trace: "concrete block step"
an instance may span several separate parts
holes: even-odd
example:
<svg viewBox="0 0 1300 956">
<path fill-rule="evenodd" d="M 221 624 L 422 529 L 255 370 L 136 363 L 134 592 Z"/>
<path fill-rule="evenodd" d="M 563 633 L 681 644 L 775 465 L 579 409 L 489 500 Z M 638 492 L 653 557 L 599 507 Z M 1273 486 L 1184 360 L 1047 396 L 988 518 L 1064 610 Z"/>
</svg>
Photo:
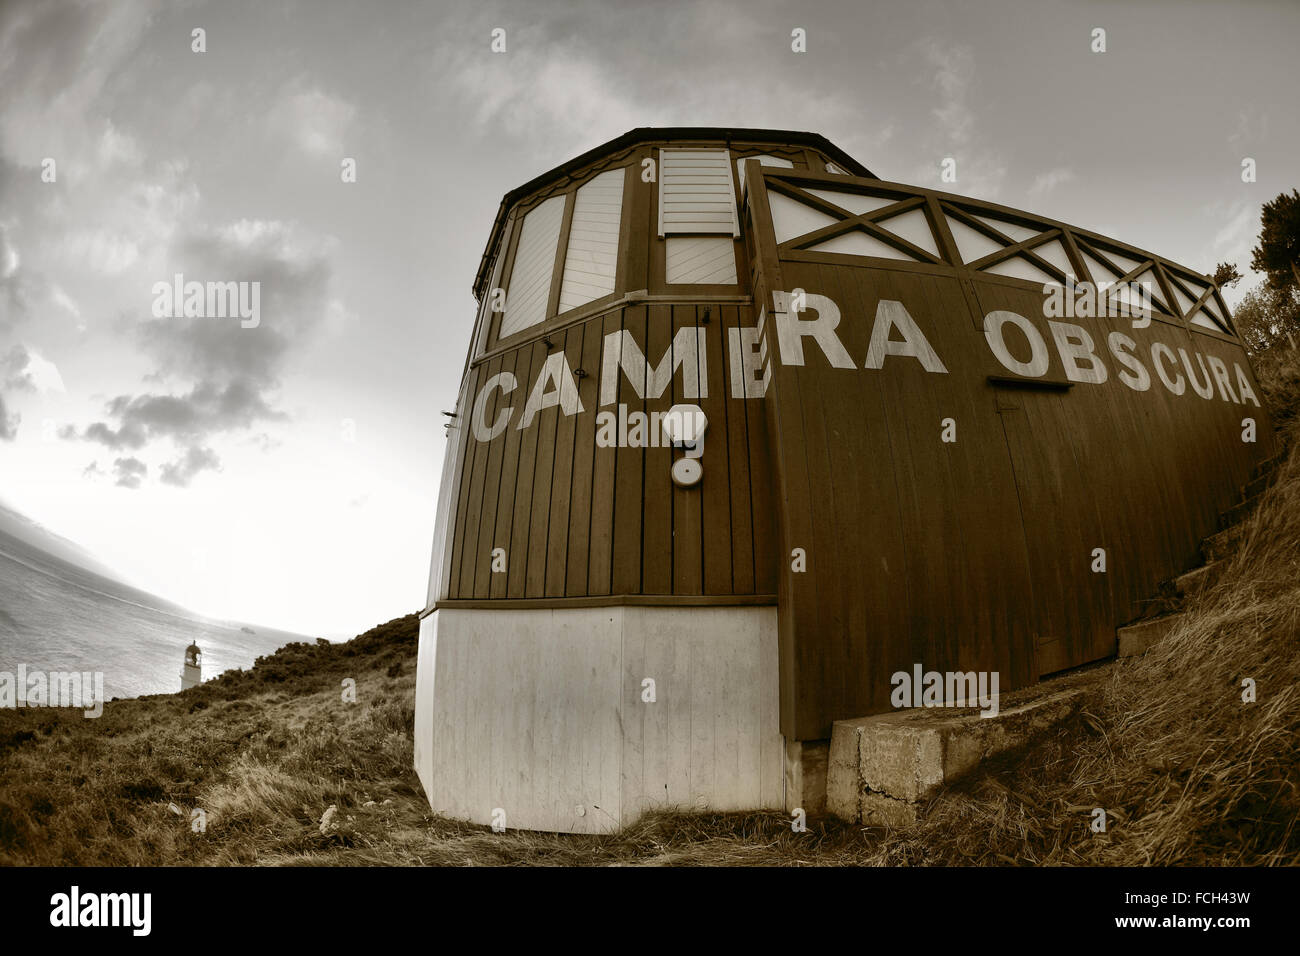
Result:
<svg viewBox="0 0 1300 956">
<path fill-rule="evenodd" d="M 1175 578 L 1172 583 L 1176 591 L 1183 596 L 1192 596 L 1215 581 L 1222 569 L 1221 562 L 1215 561 L 1189 571 Z"/>
<path fill-rule="evenodd" d="M 1117 629 L 1118 647 L 1118 657 L 1128 657 L 1139 655 L 1169 635 L 1183 619 L 1183 613 L 1176 613 L 1129 625 Z"/>
<path fill-rule="evenodd" d="M 844 820 L 875 825 L 901 826 L 914 822 L 925 802 L 944 786 L 975 770 L 986 759 L 1026 745 L 1036 736 L 1076 714 L 1085 702 L 1086 692 L 1080 687 L 1054 692 L 987 717 L 967 709 L 954 715 L 950 709 L 910 709 L 893 713 L 833 722 L 827 775 L 827 809 Z"/>
<path fill-rule="evenodd" d="M 1236 548 L 1242 537 L 1242 524 L 1236 524 L 1202 540 L 1201 551 L 1203 558 L 1207 563 L 1222 560 L 1229 556 Z"/>
<path fill-rule="evenodd" d="M 1237 524 L 1246 518 L 1258 505 L 1262 496 L 1257 495 L 1243 501 L 1220 514 L 1220 528 L 1225 529 Z"/>
</svg>

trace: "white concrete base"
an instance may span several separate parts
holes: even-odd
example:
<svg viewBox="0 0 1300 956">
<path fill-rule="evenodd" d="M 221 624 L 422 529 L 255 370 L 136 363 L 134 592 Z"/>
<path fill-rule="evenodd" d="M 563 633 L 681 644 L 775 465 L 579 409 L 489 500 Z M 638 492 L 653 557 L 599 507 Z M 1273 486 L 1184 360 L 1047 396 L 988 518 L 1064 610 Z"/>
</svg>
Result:
<svg viewBox="0 0 1300 956">
<path fill-rule="evenodd" d="M 414 738 L 416 768 L 433 811 L 450 817 L 513 828 L 571 832 L 608 832 L 630 823 L 651 807 L 723 810 L 783 807 L 783 742 L 778 720 L 777 620 L 775 607 L 684 607 L 624 606 L 605 608 L 498 610 L 442 609 L 421 621 Z"/>
</svg>

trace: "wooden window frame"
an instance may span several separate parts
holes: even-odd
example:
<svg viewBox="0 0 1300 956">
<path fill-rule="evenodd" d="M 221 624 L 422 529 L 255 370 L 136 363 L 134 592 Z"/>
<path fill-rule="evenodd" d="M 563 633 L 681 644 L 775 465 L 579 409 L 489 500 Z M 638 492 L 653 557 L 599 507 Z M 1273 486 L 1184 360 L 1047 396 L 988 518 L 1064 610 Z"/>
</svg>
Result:
<svg viewBox="0 0 1300 956">
<path fill-rule="evenodd" d="M 634 241 L 630 221 L 635 202 L 633 163 L 628 162 L 628 154 L 623 154 L 584 170 L 517 204 L 511 212 L 508 238 L 505 242 L 505 256 L 501 275 L 507 301 L 522 226 L 527 214 L 548 200 L 561 195 L 565 201 L 548 292 L 545 319 L 503 338 L 499 329 L 504 312 L 489 312 L 490 331 L 484 340 L 484 346 L 475 358 L 532 341 L 561 325 L 579 311 L 597 309 L 620 298 L 627 290 L 627 262 L 630 243 Z M 615 274 L 615 286 L 612 292 L 562 313 L 557 312 L 578 189 L 600 175 L 616 169 L 624 169 L 623 196 Z"/>
</svg>

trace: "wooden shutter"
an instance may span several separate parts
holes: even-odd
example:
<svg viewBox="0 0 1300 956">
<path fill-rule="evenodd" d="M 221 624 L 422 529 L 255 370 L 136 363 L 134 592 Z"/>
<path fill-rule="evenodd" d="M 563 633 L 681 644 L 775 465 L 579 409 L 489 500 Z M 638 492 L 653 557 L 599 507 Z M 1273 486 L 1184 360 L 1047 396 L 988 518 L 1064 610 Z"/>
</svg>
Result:
<svg viewBox="0 0 1300 956">
<path fill-rule="evenodd" d="M 622 168 L 603 172 L 577 190 L 567 248 L 558 311 L 562 313 L 614 292 L 626 170 Z"/>
<path fill-rule="evenodd" d="M 732 172 L 728 151 L 724 149 L 661 149 L 659 169 L 659 235 L 706 234 L 728 234 L 737 238 L 740 234 Z"/>
<path fill-rule="evenodd" d="M 546 315 L 555 263 L 556 253 L 563 218 L 565 196 L 556 196 L 546 200 L 529 212 L 523 220 L 506 297 L 506 309 L 501 321 L 498 340 L 544 321 Z"/>
</svg>

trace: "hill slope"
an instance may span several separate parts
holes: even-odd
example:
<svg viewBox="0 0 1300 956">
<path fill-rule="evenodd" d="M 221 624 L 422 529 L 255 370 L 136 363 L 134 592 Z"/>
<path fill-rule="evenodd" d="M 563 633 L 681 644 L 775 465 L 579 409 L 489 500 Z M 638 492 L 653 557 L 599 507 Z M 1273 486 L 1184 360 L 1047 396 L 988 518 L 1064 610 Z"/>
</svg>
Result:
<svg viewBox="0 0 1300 956">
<path fill-rule="evenodd" d="M 430 814 L 411 764 L 417 622 L 414 614 L 391 621 L 344 644 L 295 644 L 185 693 L 110 703 L 99 721 L 53 710 L 0 711 L 0 864 L 1021 864 L 1300 865 L 1300 460 L 1294 441 L 1300 404 L 1300 361 L 1289 352 L 1261 363 L 1261 377 L 1291 450 L 1216 585 L 1190 601 L 1184 626 L 1144 656 L 1099 667 L 1091 679 L 1093 702 L 1079 718 L 1021 753 L 998 760 L 934 800 L 925 819 L 911 828 L 888 831 L 813 819 L 806 834 L 794 834 L 784 813 L 656 814 L 616 835 L 602 837 L 506 832 L 442 820 Z M 1096 806 L 1108 812 L 1109 832 L 1095 835 L 1089 826 Z M 197 807 L 206 813 L 206 831 L 192 832 L 189 814 Z M 340 685 L 347 677 L 356 681 L 356 703 L 344 703 Z M 1258 686 L 1255 703 L 1241 700 L 1245 677 Z M 337 810 L 322 833 L 321 819 L 332 805 Z"/>
</svg>

